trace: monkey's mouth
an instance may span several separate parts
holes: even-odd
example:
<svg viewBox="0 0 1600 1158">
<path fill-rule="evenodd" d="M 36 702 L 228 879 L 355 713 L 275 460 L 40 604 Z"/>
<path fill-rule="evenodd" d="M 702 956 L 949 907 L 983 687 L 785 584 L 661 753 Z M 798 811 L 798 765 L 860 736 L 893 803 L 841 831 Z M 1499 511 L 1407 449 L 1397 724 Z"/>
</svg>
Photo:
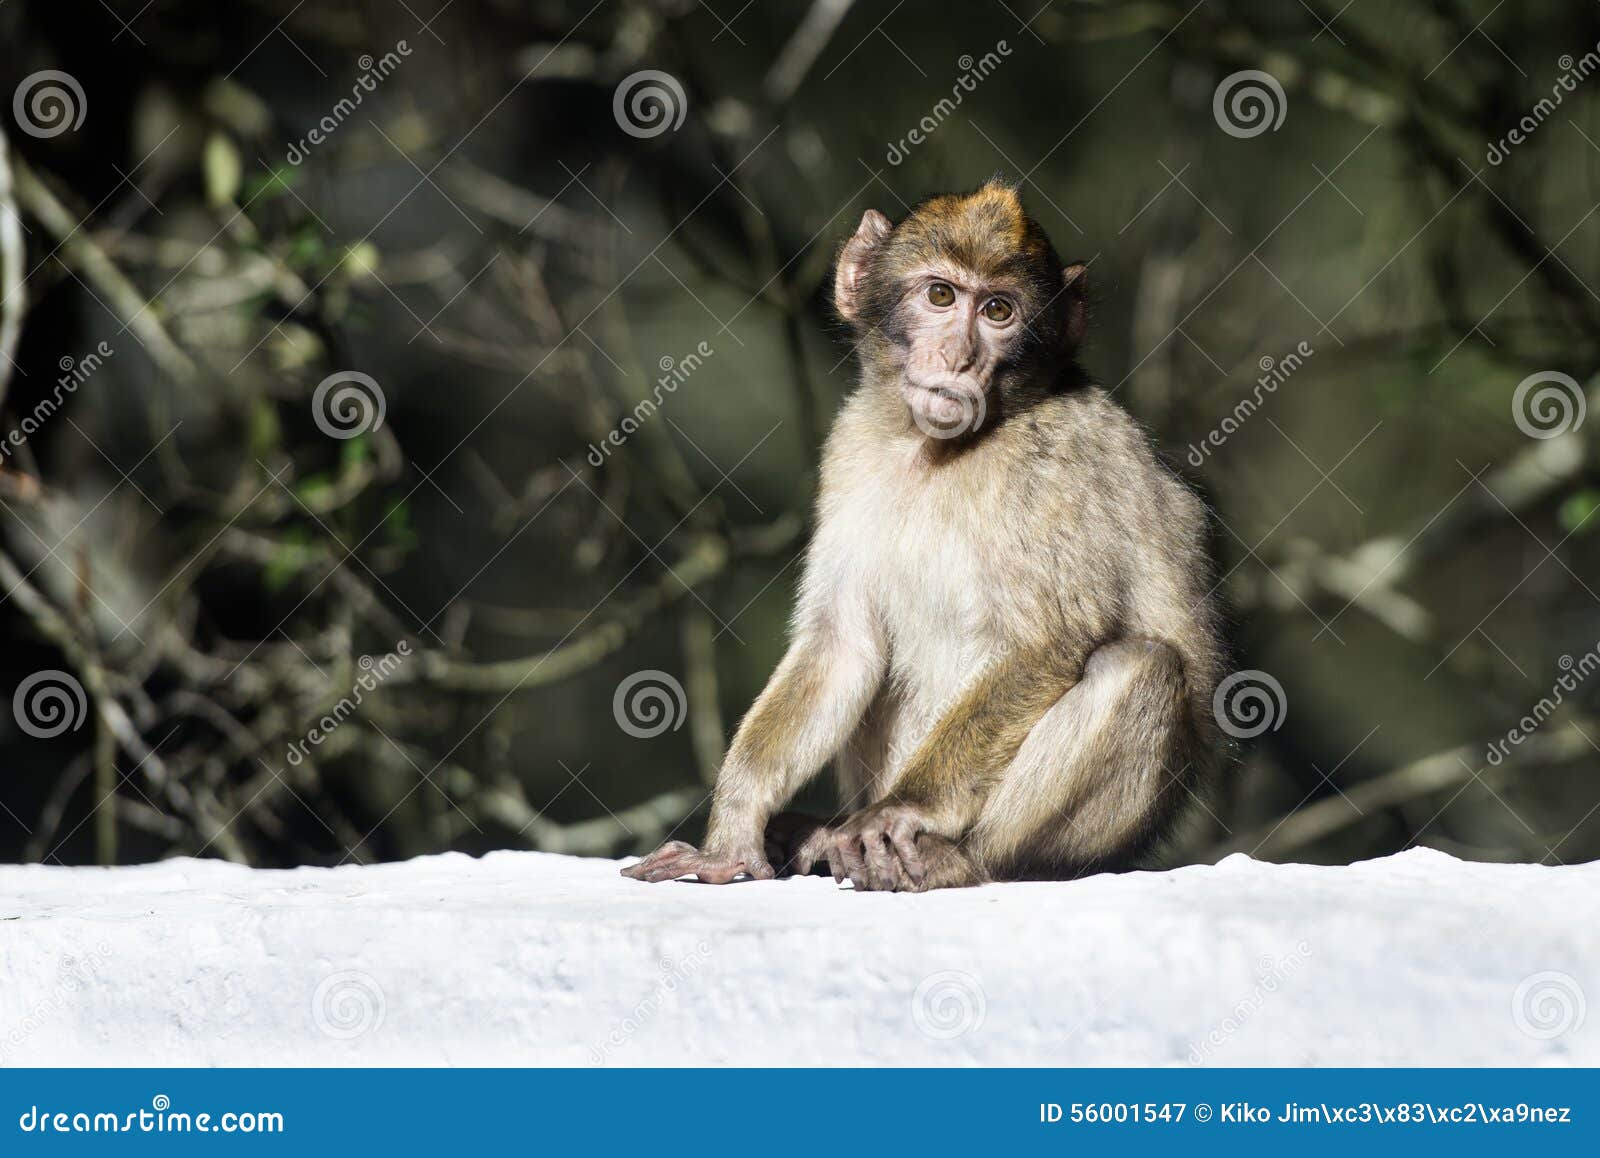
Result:
<svg viewBox="0 0 1600 1158">
<path fill-rule="evenodd" d="M 975 429 L 983 423 L 986 407 L 985 394 L 981 388 L 951 383 L 921 383 L 906 379 L 901 392 L 915 423 L 926 434 L 936 437 L 953 437 Z"/>
</svg>

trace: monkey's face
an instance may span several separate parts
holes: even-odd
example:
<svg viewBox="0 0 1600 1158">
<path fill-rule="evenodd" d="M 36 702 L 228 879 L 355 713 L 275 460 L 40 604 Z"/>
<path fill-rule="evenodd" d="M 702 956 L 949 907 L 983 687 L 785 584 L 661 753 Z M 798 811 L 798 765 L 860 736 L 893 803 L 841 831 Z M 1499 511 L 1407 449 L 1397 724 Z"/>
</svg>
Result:
<svg viewBox="0 0 1600 1158">
<path fill-rule="evenodd" d="M 1017 286 L 995 284 L 956 264 L 940 264 L 917 270 L 906 282 L 901 305 L 891 314 L 884 332 L 892 338 L 888 353 L 895 363 L 902 396 L 921 429 L 977 425 L 977 415 L 986 409 L 998 366 L 1012 364 L 1013 349 L 1023 336 Z"/>
<path fill-rule="evenodd" d="M 835 283 L 835 307 L 856 329 L 867 379 L 896 390 L 920 429 L 936 438 L 978 430 L 990 413 L 1023 395 L 1053 390 L 1082 335 L 1085 312 L 1083 266 L 1061 267 L 1043 231 L 1023 211 L 1014 189 L 992 182 L 972 194 L 934 197 L 916 207 L 897 227 L 876 211 L 868 211 L 840 254 Z"/>
</svg>

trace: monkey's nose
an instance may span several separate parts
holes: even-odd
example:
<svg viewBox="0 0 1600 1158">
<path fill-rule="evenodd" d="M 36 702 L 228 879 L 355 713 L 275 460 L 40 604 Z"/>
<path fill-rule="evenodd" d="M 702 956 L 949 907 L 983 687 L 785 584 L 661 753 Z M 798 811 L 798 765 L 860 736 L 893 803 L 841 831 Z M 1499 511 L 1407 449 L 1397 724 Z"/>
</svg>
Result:
<svg viewBox="0 0 1600 1158">
<path fill-rule="evenodd" d="M 968 343 L 957 345 L 946 346 L 943 352 L 943 357 L 950 372 L 959 374 L 969 372 L 976 363 L 978 353 L 976 344 Z"/>
</svg>

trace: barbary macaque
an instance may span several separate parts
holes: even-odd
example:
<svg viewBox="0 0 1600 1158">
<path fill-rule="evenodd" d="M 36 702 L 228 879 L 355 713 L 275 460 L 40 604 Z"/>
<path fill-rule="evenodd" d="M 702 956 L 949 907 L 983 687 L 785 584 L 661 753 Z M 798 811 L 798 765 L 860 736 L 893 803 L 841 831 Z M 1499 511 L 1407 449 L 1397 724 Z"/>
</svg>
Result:
<svg viewBox="0 0 1600 1158">
<path fill-rule="evenodd" d="M 737 731 L 719 775 L 703 848 L 672 840 L 622 873 L 637 880 L 662 881 L 692 875 L 710 884 L 826 869 L 858 890 L 918 891 L 1018 879 L 1059 879 L 1137 864 L 1161 842 L 1218 744 L 1211 702 L 1222 664 L 1202 502 L 1158 460 L 1145 433 L 1076 363 L 1087 320 L 1086 266 L 1063 264 L 1012 188 L 993 180 L 972 194 L 932 196 L 896 224 L 869 210 L 837 259 L 833 304 L 857 337 L 862 384 L 843 406 L 824 449 L 817 514 L 786 655 Z M 838 772 L 841 812 L 828 821 L 778 811 L 830 759 Z"/>
</svg>

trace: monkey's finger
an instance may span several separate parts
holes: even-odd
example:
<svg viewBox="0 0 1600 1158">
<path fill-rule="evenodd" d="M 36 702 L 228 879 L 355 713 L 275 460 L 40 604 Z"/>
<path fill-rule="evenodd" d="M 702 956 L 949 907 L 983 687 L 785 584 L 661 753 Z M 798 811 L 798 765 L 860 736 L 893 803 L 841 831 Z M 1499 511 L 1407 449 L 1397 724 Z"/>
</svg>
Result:
<svg viewBox="0 0 1600 1158">
<path fill-rule="evenodd" d="M 691 863 L 690 870 L 702 883 L 715 884 L 725 884 L 731 882 L 738 874 L 746 869 L 746 862 L 742 860 L 712 860 L 701 858 Z"/>
<path fill-rule="evenodd" d="M 767 860 L 759 858 L 753 858 L 744 862 L 744 872 L 754 880 L 770 880 L 776 878 L 777 872 L 773 865 Z"/>
<path fill-rule="evenodd" d="M 827 851 L 823 854 L 836 885 L 841 885 L 846 878 L 846 874 L 843 857 L 836 847 Z"/>
<path fill-rule="evenodd" d="M 920 885 L 925 878 L 926 867 L 917 844 L 917 832 L 911 821 L 901 821 L 892 826 L 889 833 L 889 840 L 907 875 L 914 884 Z"/>
<path fill-rule="evenodd" d="M 818 864 L 827 864 L 829 846 L 825 830 L 819 828 L 799 844 L 798 848 L 793 858 L 793 865 L 797 875 L 811 875 Z"/>
<path fill-rule="evenodd" d="M 869 884 L 875 890 L 892 890 L 897 873 L 893 855 L 882 833 L 870 832 L 863 837 L 864 856 Z"/>
<path fill-rule="evenodd" d="M 866 883 L 866 874 L 859 836 L 851 835 L 841 835 L 836 841 L 836 850 L 842 861 L 843 875 L 849 878 L 858 889 L 864 888 Z"/>
<path fill-rule="evenodd" d="M 653 883 L 676 879 L 687 875 L 695 870 L 687 857 L 679 857 L 656 865 L 649 869 L 640 879 Z"/>
<path fill-rule="evenodd" d="M 693 853 L 693 847 L 685 842 L 673 841 L 665 844 L 633 865 L 624 867 L 620 871 L 621 875 L 634 879 L 643 880 L 652 879 L 650 874 L 662 867 L 681 858 L 686 853 Z"/>
</svg>

